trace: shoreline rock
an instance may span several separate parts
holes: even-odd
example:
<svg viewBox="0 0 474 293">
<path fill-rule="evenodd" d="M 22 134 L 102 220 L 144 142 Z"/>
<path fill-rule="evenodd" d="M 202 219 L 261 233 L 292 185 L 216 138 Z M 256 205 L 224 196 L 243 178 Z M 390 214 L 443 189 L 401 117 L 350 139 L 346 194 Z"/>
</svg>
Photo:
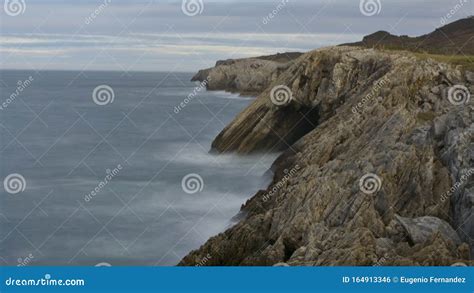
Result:
<svg viewBox="0 0 474 293">
<path fill-rule="evenodd" d="M 245 203 L 242 209 L 240 222 L 226 231 L 210 239 L 200 248 L 190 253 L 179 264 L 192 266 L 207 254 L 214 255 L 206 265 L 273 265 L 283 263 L 290 265 L 450 265 L 460 262 L 473 265 L 474 244 L 469 242 L 469 237 L 474 238 L 473 176 L 465 176 L 473 165 L 474 108 L 468 98 L 464 104 L 454 105 L 449 95 L 453 87 L 461 85 L 471 89 L 470 75 L 453 66 L 431 60 L 422 60 L 409 53 L 384 52 L 354 47 L 334 47 L 309 52 L 300 57 L 283 72 L 258 96 L 256 100 L 219 134 L 213 144 L 214 151 L 247 153 L 277 149 L 285 151 L 273 164 L 274 178 L 268 189 L 260 191 Z M 436 217 L 452 226 L 460 241 L 451 241 L 457 237 L 446 237 L 446 233 L 430 233 L 422 243 L 413 243 L 396 216 L 407 218 Z M 285 85 L 292 91 L 292 100 L 286 105 L 275 105 L 270 98 L 272 87 Z M 298 165 L 297 173 L 287 176 Z M 301 118 L 307 120 L 301 125 Z"/>
<path fill-rule="evenodd" d="M 217 61 L 214 67 L 201 70 L 192 77 L 191 81 L 208 81 L 207 90 L 222 90 L 243 95 L 255 96 L 259 94 L 284 71 L 290 66 L 290 64 L 302 54 L 294 52 L 292 53 L 278 54 L 274 55 L 240 59 L 232 59 Z"/>
</svg>

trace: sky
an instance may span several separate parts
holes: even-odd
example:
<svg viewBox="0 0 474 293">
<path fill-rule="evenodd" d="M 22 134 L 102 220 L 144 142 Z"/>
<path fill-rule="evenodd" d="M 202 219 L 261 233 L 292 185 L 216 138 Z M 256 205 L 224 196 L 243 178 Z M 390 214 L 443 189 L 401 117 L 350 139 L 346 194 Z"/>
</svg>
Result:
<svg viewBox="0 0 474 293">
<path fill-rule="evenodd" d="M 474 14 L 474 0 L 256 0 L 252 1 L 210 0 L 140 0 L 136 1 L 114 0 L 4 0 L 0 14 L 0 69 L 67 70 L 161 71 L 190 72 L 215 65 L 216 60 L 248 57 L 292 51 L 307 51 L 318 48 L 361 40 L 363 36 L 383 29 L 393 34 L 416 36 L 431 32 L 445 22 L 451 22 Z M 375 9 L 370 11 L 371 3 Z"/>
</svg>

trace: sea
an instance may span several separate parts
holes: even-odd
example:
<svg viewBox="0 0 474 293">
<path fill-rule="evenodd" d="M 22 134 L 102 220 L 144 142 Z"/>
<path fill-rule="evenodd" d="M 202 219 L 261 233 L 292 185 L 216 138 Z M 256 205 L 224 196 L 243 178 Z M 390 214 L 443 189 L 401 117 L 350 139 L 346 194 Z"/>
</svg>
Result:
<svg viewBox="0 0 474 293">
<path fill-rule="evenodd" d="M 192 250 L 198 248 L 211 237 L 234 225 L 241 206 L 248 199 L 270 183 L 269 169 L 278 154 L 266 153 L 244 156 L 229 154 L 218 155 L 210 151 L 213 139 L 241 111 L 252 102 L 253 98 L 217 91 L 207 91 L 202 83 L 191 82 L 192 73 L 155 72 L 102 72 L 1 70 L 0 76 L 0 176 L 2 185 L 0 189 L 0 265 L 11 266 L 44 265 L 85 266 L 173 266 Z"/>
</svg>

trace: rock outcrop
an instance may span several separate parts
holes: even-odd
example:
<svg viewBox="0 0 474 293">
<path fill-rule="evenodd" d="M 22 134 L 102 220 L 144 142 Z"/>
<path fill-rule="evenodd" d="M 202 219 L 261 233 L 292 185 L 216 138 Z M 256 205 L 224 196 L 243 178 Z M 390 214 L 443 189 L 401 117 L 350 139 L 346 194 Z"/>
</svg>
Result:
<svg viewBox="0 0 474 293">
<path fill-rule="evenodd" d="M 380 31 L 364 37 L 362 41 L 345 45 L 350 45 L 371 48 L 401 49 L 426 53 L 437 54 L 443 54 L 467 56 L 474 54 L 474 17 L 470 17 L 461 19 L 445 25 L 428 34 L 416 37 L 402 36 L 393 35 L 385 31 Z M 449 21 L 445 18 L 444 22 Z"/>
<path fill-rule="evenodd" d="M 244 154 L 254 152 L 283 151 L 272 167 L 274 179 L 268 188 L 257 193 L 243 205 L 240 222 L 224 232 L 212 238 L 200 248 L 184 258 L 179 265 L 194 265 L 207 255 L 213 255 L 207 265 L 450 265 L 457 263 L 472 264 L 474 229 L 474 110 L 469 92 L 474 92 L 472 74 L 450 65 L 430 60 L 422 60 L 408 53 L 393 53 L 354 47 L 334 47 L 310 52 L 298 58 L 281 73 L 273 74 L 269 85 L 214 141 L 213 148 L 219 152 L 236 152 Z"/>
<path fill-rule="evenodd" d="M 289 53 L 287 54 L 279 54 L 252 58 L 223 60 L 216 63 L 215 67 L 201 70 L 192 78 L 192 81 L 207 81 L 207 90 L 223 90 L 233 92 L 237 92 L 246 95 L 257 95 L 265 89 L 283 72 L 291 65 L 292 61 L 299 57 L 302 53 Z"/>
</svg>

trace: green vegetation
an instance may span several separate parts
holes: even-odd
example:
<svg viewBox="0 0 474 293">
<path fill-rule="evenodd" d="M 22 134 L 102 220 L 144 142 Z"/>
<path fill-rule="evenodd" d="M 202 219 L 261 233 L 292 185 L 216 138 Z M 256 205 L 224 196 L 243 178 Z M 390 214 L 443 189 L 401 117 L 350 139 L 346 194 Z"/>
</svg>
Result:
<svg viewBox="0 0 474 293">
<path fill-rule="evenodd" d="M 414 53 L 416 56 L 422 59 L 428 59 L 430 58 L 440 62 L 448 63 L 456 65 L 461 65 L 466 70 L 474 71 L 474 55 L 467 55 L 469 56 L 461 55 L 442 55 L 438 54 L 418 53 Z"/>
<path fill-rule="evenodd" d="M 437 61 L 457 65 L 461 65 L 466 70 L 474 71 L 474 55 L 465 55 L 461 54 L 457 55 L 447 54 L 437 54 L 425 52 L 421 49 L 417 50 L 413 50 L 408 48 L 406 48 L 399 46 L 393 46 L 386 45 L 382 46 L 378 46 L 377 49 L 384 51 L 392 51 L 403 52 L 403 51 L 412 53 L 416 56 L 421 59 L 433 59 Z"/>
</svg>

